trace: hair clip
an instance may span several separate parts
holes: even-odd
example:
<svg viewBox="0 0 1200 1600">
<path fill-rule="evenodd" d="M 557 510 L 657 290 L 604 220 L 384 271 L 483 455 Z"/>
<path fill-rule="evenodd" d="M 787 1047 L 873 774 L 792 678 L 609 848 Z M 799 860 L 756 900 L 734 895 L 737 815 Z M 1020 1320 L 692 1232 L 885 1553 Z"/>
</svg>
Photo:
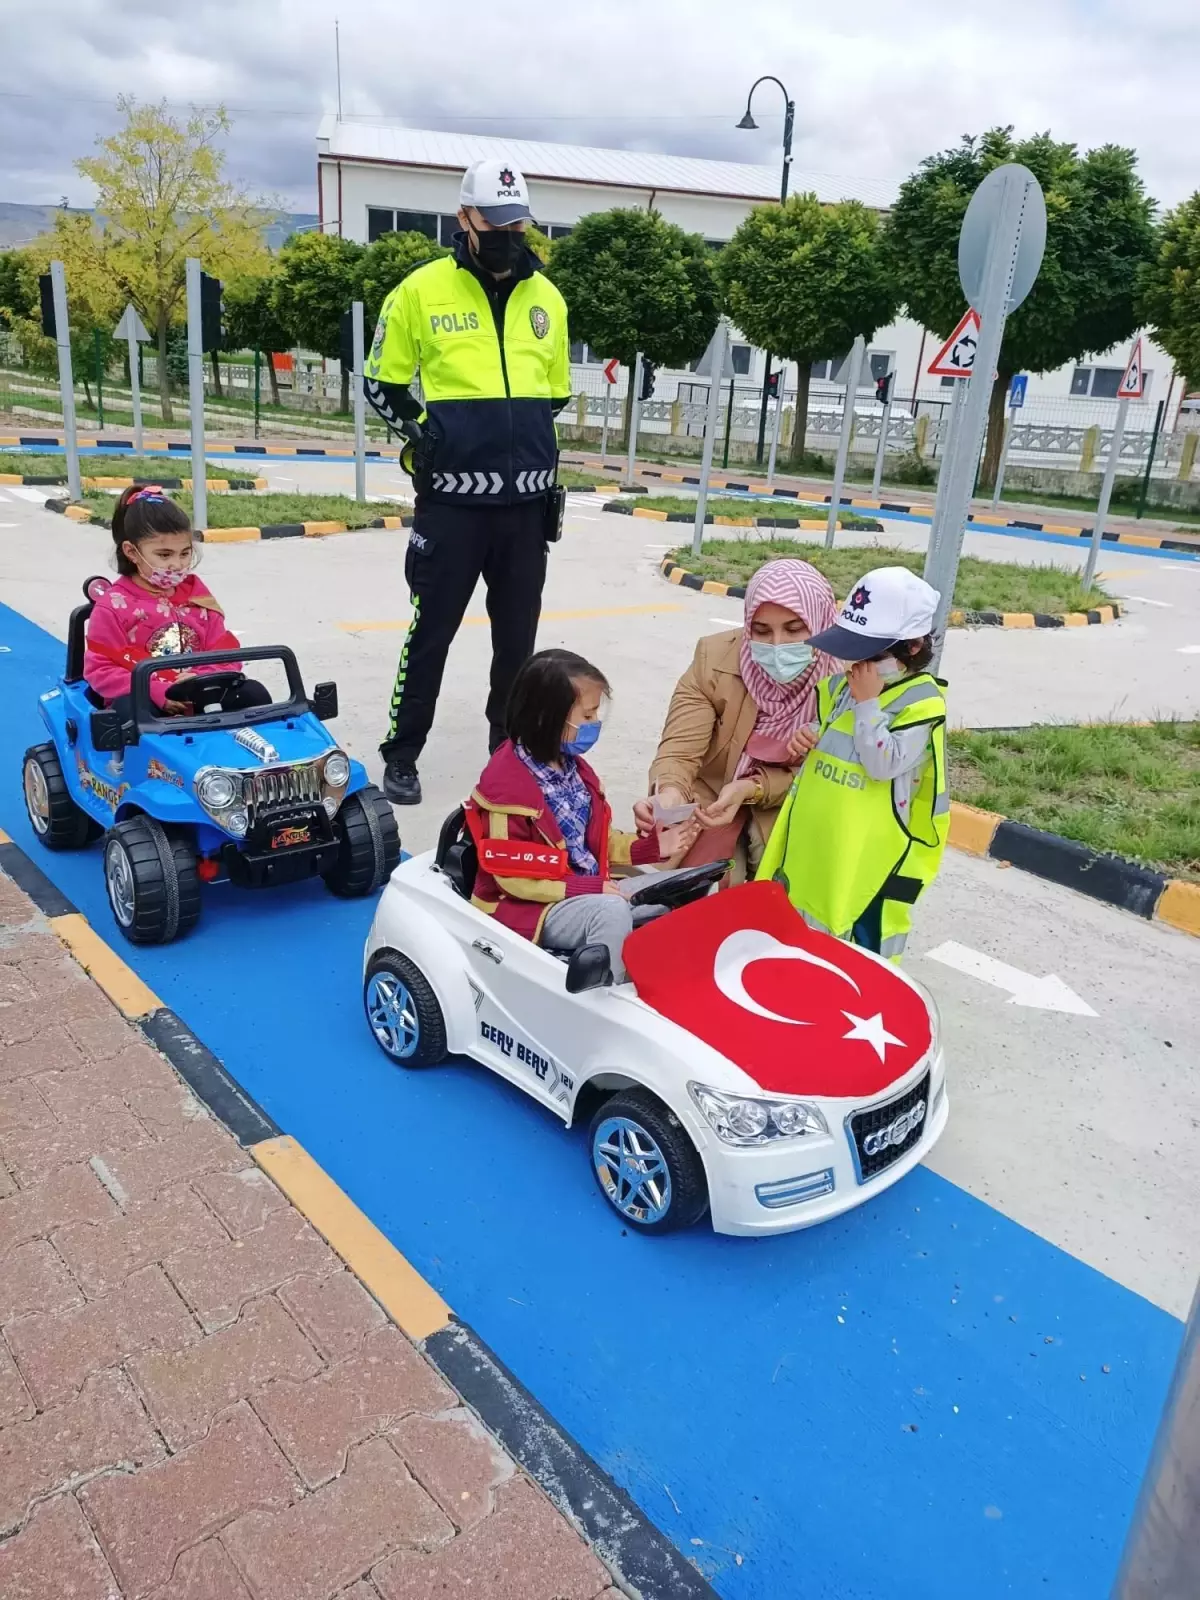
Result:
<svg viewBox="0 0 1200 1600">
<path fill-rule="evenodd" d="M 148 485 L 137 489 L 130 496 L 126 504 L 132 504 L 143 499 L 147 500 L 162 501 L 167 499 L 165 492 L 161 486 L 153 485 Z"/>
</svg>

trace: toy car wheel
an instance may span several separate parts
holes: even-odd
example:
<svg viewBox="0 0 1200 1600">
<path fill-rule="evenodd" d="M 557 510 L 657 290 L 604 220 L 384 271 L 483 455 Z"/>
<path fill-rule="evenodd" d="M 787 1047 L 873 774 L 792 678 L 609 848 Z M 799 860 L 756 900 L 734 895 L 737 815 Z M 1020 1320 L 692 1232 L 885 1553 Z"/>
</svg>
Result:
<svg viewBox="0 0 1200 1600">
<path fill-rule="evenodd" d="M 375 956 L 368 967 L 364 988 L 364 1003 L 368 1024 L 376 1041 L 389 1058 L 407 1067 L 435 1066 L 446 1058 L 447 1044 L 444 1019 L 437 997 L 422 973 L 406 958 L 392 951 Z"/>
<path fill-rule="evenodd" d="M 26 807 L 31 825 L 40 843 L 49 849 L 58 851 L 81 848 L 99 836 L 103 830 L 71 797 L 54 744 L 46 743 L 26 750 L 23 768 L 23 788 Z"/>
<path fill-rule="evenodd" d="M 195 854 L 188 839 L 168 832 L 153 818 L 138 813 L 115 824 L 107 835 L 104 859 L 106 889 L 114 918 L 125 937 L 135 944 L 158 944 L 170 942 L 191 930 L 198 919 L 201 907 L 201 893 Z"/>
<path fill-rule="evenodd" d="M 334 830 L 339 842 L 339 853 L 334 867 L 324 875 L 324 881 L 332 893 L 343 898 L 361 897 L 378 890 L 390 877 L 400 859 L 400 837 L 392 808 L 379 790 L 369 785 L 345 798 L 334 822 Z"/>
<path fill-rule="evenodd" d="M 680 1122 L 656 1097 L 642 1090 L 619 1091 L 599 1107 L 589 1128 L 593 1169 L 601 1190 L 622 1219 L 642 1231 L 660 1233 L 690 1227 L 702 1217 L 709 1205 L 702 1161 Z"/>
</svg>

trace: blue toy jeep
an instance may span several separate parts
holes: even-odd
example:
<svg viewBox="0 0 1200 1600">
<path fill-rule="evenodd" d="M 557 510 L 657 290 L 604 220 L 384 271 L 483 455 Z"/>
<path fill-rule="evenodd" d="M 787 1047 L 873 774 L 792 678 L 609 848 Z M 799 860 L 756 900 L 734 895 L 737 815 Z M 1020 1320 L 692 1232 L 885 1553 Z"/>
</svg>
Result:
<svg viewBox="0 0 1200 1600">
<path fill-rule="evenodd" d="M 379 889 L 399 862 L 400 844 L 394 812 L 360 766 L 333 743 L 322 722 L 337 715 L 337 685 L 322 682 L 307 696 L 293 651 L 284 647 L 237 647 L 237 662 L 270 660 L 281 663 L 287 682 L 286 698 L 240 710 L 222 710 L 221 695 L 245 680 L 240 670 L 205 673 L 191 714 L 166 716 L 155 711 L 149 690 L 154 673 L 228 665 L 230 652 L 156 657 L 133 667 L 129 710 L 105 707 L 83 679 L 85 626 L 106 579 L 93 577 L 83 586 L 87 600 L 70 615 L 65 676 L 39 700 L 51 741 L 31 747 L 24 756 L 23 789 L 30 822 L 41 843 L 51 850 L 77 849 L 104 835 L 104 871 L 109 902 L 124 937 L 137 944 L 167 943 L 189 931 L 201 913 L 201 884 L 223 878 L 240 887 L 266 887 L 319 876 L 335 896 L 362 897 Z"/>
</svg>

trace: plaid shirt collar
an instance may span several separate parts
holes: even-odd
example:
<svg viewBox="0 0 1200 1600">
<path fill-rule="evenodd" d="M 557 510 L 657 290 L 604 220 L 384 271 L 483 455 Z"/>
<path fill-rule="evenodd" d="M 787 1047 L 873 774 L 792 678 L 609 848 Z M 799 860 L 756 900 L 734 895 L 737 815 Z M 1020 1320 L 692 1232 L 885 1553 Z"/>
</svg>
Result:
<svg viewBox="0 0 1200 1600">
<path fill-rule="evenodd" d="M 586 835 L 591 816 L 591 798 L 574 758 L 563 752 L 561 769 L 535 760 L 521 744 L 515 744 L 516 753 L 537 782 L 563 835 L 571 865 L 578 872 L 594 875 L 599 872 L 599 864 L 587 846 Z"/>
</svg>

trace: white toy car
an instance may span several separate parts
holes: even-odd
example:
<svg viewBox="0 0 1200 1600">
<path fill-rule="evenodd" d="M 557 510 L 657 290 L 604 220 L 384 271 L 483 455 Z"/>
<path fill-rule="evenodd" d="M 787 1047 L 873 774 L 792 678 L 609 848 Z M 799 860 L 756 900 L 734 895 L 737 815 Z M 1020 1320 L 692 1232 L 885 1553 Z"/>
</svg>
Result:
<svg viewBox="0 0 1200 1600">
<path fill-rule="evenodd" d="M 690 1226 L 708 1210 L 716 1232 L 765 1235 L 810 1226 L 863 1203 L 897 1181 L 927 1154 L 946 1126 L 948 1105 L 936 1005 L 926 991 L 887 961 L 804 926 L 777 884 L 756 884 L 709 895 L 727 865 L 719 862 L 661 880 L 648 873 L 640 898 L 678 908 L 637 930 L 624 949 L 633 981 L 615 986 L 603 945 L 560 956 L 516 935 L 470 904 L 476 855 L 460 811 L 448 818 L 436 850 L 401 862 L 384 889 L 365 948 L 364 1001 L 368 1025 L 385 1054 L 404 1067 L 433 1066 L 451 1054 L 470 1057 L 517 1085 L 569 1125 L 590 1116 L 589 1153 L 602 1192 L 627 1224 L 649 1233 Z"/>
</svg>

